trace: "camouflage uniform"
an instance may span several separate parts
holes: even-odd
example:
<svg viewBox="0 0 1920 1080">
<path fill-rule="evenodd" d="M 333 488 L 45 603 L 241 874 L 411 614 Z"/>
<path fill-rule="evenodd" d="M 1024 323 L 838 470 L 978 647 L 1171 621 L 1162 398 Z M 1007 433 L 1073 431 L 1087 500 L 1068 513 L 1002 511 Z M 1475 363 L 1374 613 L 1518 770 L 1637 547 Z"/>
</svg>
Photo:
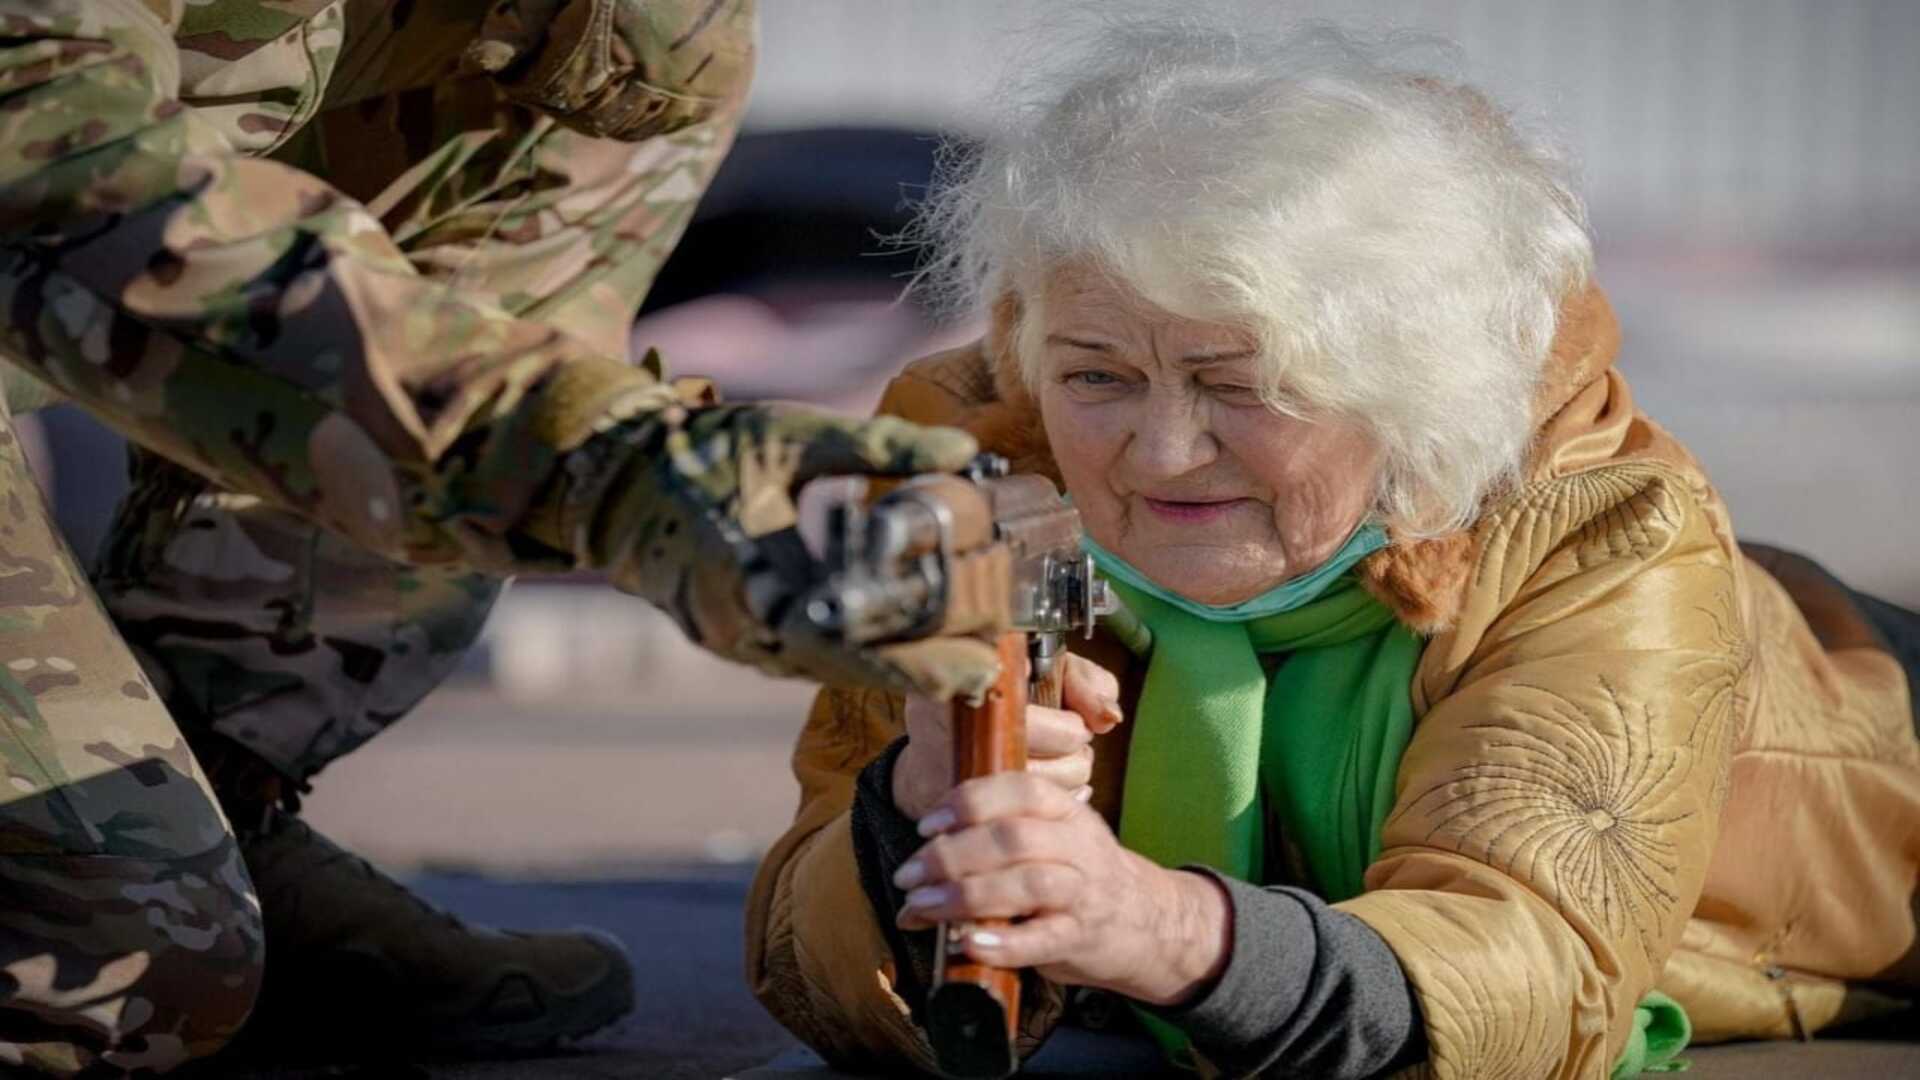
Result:
<svg viewBox="0 0 1920 1080">
<path fill-rule="evenodd" d="M 631 316 L 734 134 L 753 55 L 749 0 L 0 0 L 0 369 L 16 407 L 58 391 L 145 447 L 101 565 L 99 589 L 127 641 L 116 635 L 57 535 L 1 420 L 0 623 L 0 763 L 0 1061 L 68 1073 L 163 1069 L 220 1045 L 247 1014 L 262 964 L 259 910 L 217 803 L 162 701 L 190 727 L 208 724 L 299 780 L 390 724 L 442 678 L 476 634 L 507 573 L 593 568 L 668 609 L 702 645 L 769 668 L 892 683 L 976 685 L 990 665 L 839 654 L 781 635 L 787 609 L 747 541 L 791 524 L 788 483 L 820 471 L 952 467 L 971 450 L 967 440 L 741 408 L 704 408 L 700 390 L 624 360 Z"/>
<path fill-rule="evenodd" d="M 510 101 L 488 77 L 457 78 L 481 3 L 301 5 L 250 0 L 187 7 L 175 34 L 183 67 L 182 98 L 190 104 L 237 84 L 261 89 L 202 108 L 240 150 L 290 164 L 365 207 L 421 284 L 444 283 L 454 297 L 479 299 L 529 325 L 562 329 L 597 357 L 624 358 L 634 310 L 684 228 L 737 123 L 737 106 L 638 144 L 587 135 Z M 203 723 L 256 751 L 292 777 L 305 779 L 406 712 L 447 674 L 477 635 L 503 580 L 460 564 L 410 566 L 326 530 L 280 501 L 223 489 L 157 455 L 143 454 L 96 576 L 103 600 L 183 723 Z M 707 60 L 700 87 L 712 98 L 735 99 L 748 71 L 745 12 L 703 1 L 678 3 L 658 31 L 671 39 L 696 28 L 705 36 L 665 55 Z M 538 378 L 517 356 L 492 361 L 509 380 Z M 313 342 L 295 317 L 277 331 L 290 346 Z M 236 295 L 260 288 L 257 279 L 220 285 Z M 623 382 L 642 383 L 645 374 L 621 368 Z M 445 333 L 439 317 L 423 332 Z"/>
</svg>

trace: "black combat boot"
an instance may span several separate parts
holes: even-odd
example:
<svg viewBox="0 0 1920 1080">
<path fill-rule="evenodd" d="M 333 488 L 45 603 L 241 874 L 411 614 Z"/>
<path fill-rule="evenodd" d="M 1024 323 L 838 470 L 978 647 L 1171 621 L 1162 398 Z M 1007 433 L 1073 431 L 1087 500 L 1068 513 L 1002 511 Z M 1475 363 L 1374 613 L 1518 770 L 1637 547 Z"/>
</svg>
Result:
<svg viewBox="0 0 1920 1080">
<path fill-rule="evenodd" d="M 196 735 L 194 746 L 234 826 L 261 905 L 266 938 L 265 986 L 238 1047 L 244 1055 L 414 1053 L 458 1057 L 520 1053 L 583 1038 L 627 1014 L 635 1005 L 631 963 L 619 941 L 602 932 L 520 933 L 467 925 L 322 836 L 299 818 L 296 786 L 258 757 L 229 739 Z"/>
</svg>

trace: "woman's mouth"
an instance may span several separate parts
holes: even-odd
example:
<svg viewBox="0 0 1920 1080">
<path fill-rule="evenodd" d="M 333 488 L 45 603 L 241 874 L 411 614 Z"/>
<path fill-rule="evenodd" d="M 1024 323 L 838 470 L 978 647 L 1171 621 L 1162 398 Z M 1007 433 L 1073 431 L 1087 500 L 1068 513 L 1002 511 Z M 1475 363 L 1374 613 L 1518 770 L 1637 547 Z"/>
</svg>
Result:
<svg viewBox="0 0 1920 1080">
<path fill-rule="evenodd" d="M 1250 500 L 1242 499 L 1228 499 L 1199 501 L 1187 500 L 1172 500 L 1141 496 L 1147 508 L 1163 520 L 1183 524 L 1205 524 L 1224 516 L 1234 508 Z"/>
</svg>

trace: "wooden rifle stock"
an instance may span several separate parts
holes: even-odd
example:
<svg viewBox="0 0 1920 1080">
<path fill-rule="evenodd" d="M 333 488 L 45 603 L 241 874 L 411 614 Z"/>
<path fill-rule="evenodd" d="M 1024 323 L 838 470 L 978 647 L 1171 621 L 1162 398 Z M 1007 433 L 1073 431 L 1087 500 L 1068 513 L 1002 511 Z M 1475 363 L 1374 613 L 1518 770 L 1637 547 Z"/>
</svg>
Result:
<svg viewBox="0 0 1920 1080">
<path fill-rule="evenodd" d="M 934 982 L 927 1006 L 928 1035 L 942 1074 L 960 1080 L 995 1080 L 1012 1075 L 1018 1067 L 1017 1039 L 1020 1009 L 1020 972 L 986 966 L 966 955 L 965 940 L 973 931 L 1005 928 L 1007 920 L 992 919 L 942 925 L 938 931 Z M 1027 763 L 1026 706 L 1030 703 L 1057 708 L 1061 702 L 1061 664 L 1055 662 L 1040 678 L 1030 681 L 1029 635 L 1015 630 L 998 636 L 1001 676 L 979 705 L 956 701 L 951 708 L 955 783 L 1004 771 L 1024 771 Z"/>
<path fill-rule="evenodd" d="M 951 717 L 955 782 L 1027 767 L 1026 712 L 1029 702 L 1058 708 L 1065 641 L 1073 632 L 1091 634 L 1097 618 L 1114 610 L 1114 599 L 1083 550 L 1081 517 L 1049 479 L 1035 475 L 1011 475 L 1004 459 L 982 454 L 962 475 L 926 476 L 907 481 L 868 506 L 854 500 L 836 505 L 829 515 L 824 577 L 807 601 L 805 613 L 824 636 L 850 643 L 873 644 L 945 635 L 996 635 L 1001 676 L 979 704 L 955 703 Z M 966 940 L 975 930 L 1005 927 L 1004 919 L 940 926 L 925 1023 L 939 1070 L 955 1080 L 997 1080 L 1017 1071 L 1020 973 L 977 964 L 966 954 Z"/>
</svg>

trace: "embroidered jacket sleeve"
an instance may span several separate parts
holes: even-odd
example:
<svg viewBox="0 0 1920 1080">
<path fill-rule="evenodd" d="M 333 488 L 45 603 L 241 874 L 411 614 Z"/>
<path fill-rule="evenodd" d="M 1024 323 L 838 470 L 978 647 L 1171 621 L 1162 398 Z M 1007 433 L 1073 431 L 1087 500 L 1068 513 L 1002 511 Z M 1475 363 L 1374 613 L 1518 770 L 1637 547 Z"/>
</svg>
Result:
<svg viewBox="0 0 1920 1080">
<path fill-rule="evenodd" d="M 1480 529 L 1474 582 L 1458 626 L 1431 642 L 1415 680 L 1417 726 L 1399 778 L 1398 799 L 1364 895 L 1336 906 L 1366 922 L 1390 944 L 1417 991 L 1434 1077 L 1605 1078 L 1625 1043 L 1639 998 L 1654 985 L 1699 896 L 1718 827 L 1746 650 L 1728 546 L 1681 475 L 1661 464 L 1621 461 L 1536 482 Z"/>
</svg>

